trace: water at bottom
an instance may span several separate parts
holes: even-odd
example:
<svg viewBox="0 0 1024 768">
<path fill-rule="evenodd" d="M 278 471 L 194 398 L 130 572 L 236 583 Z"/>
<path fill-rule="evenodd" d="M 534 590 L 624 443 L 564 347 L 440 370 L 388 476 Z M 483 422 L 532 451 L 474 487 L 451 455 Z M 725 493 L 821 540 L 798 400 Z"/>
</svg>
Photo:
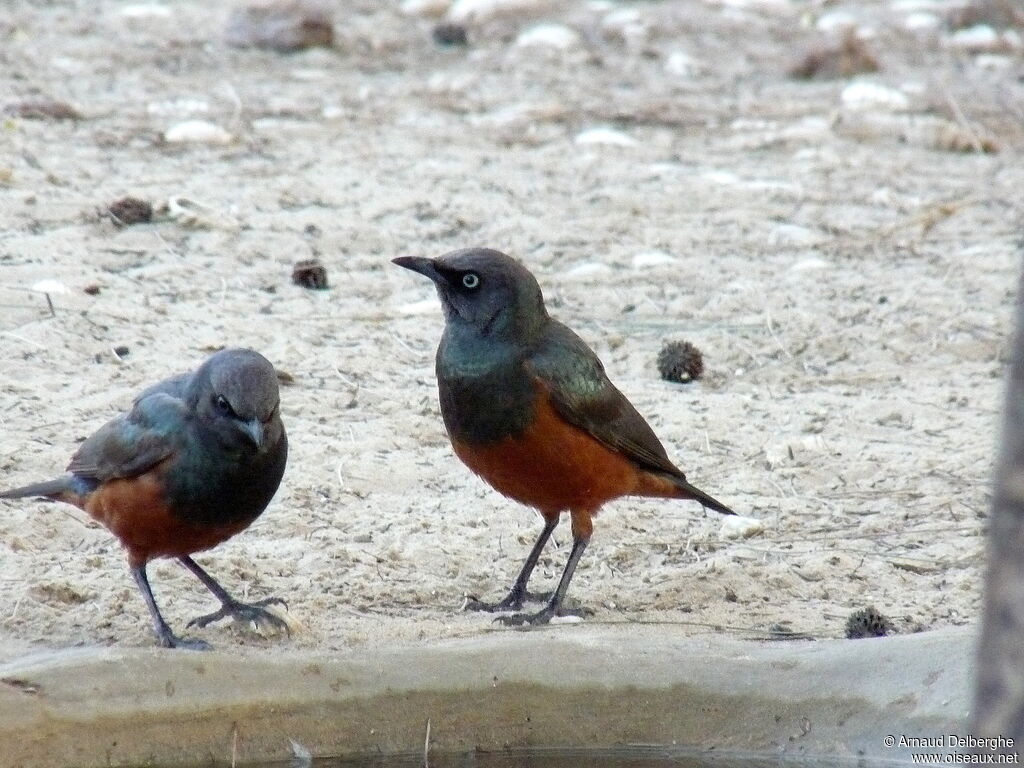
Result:
<svg viewBox="0 0 1024 768">
<path fill-rule="evenodd" d="M 850 761 L 797 758 L 779 755 L 727 755 L 705 752 L 681 752 L 658 748 L 641 747 L 597 750 L 573 749 L 513 750 L 490 752 L 475 751 L 462 753 L 431 753 L 426 762 L 423 753 L 352 758 L 322 758 L 261 765 L 252 768 L 425 768 L 550 768 L 838 768 L 851 765 Z"/>
</svg>

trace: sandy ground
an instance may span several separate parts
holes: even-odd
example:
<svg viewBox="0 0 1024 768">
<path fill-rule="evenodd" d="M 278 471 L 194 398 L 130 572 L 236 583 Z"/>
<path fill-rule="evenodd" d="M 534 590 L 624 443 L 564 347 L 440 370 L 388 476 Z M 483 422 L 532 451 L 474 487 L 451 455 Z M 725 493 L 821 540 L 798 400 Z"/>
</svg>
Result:
<svg viewBox="0 0 1024 768">
<path fill-rule="evenodd" d="M 502 630 L 485 615 L 460 613 L 464 593 L 498 598 L 506 590 L 540 527 L 534 514 L 484 487 L 452 455 L 439 418 L 432 360 L 443 322 L 430 284 L 388 263 L 394 257 L 486 244 L 517 255 L 537 273 L 554 314 L 582 333 L 694 482 L 764 525 L 764 533 L 743 541 L 721 539 L 719 518 L 690 504 L 622 499 L 604 510 L 571 592 L 603 622 L 666 622 L 706 632 L 759 636 L 778 623 L 817 637 L 841 635 L 849 612 L 873 604 L 905 631 L 971 622 L 978 616 L 985 522 L 1020 238 L 1024 62 L 1019 46 L 980 55 L 949 46 L 948 2 L 568 2 L 469 24 L 470 47 L 442 48 L 431 40 L 431 21 L 370 0 L 336 4 L 336 47 L 289 55 L 229 48 L 222 42 L 227 6 L 180 0 L 160 14 L 113 1 L 10 2 L 0 20 L 0 92 L 8 102 L 45 97 L 68 101 L 86 116 L 78 122 L 5 118 L 0 131 L 0 483 L 21 484 L 61 471 L 77 442 L 115 413 L 145 384 L 191 366 L 220 345 L 252 345 L 293 376 L 281 409 L 294 446 L 281 491 L 253 528 L 199 559 L 240 596 L 285 596 L 299 629 L 289 641 L 216 626 L 197 633 L 220 647 L 355 649 Z M 113 538 L 76 509 L 30 501 L 0 504 L 0 637 L 24 646 L 150 645 L 149 622 Z M 793 81 L 785 71 L 831 27 L 846 20 L 859 26 L 883 68 L 861 80 L 893 90 L 907 102 L 859 111 L 841 105 L 849 80 Z M 198 583 L 173 562 L 150 566 L 158 599 L 173 627 L 215 607 Z M 118 229 L 97 210 L 128 193 L 160 204 L 177 195 L 205 206 L 201 215 Z M 667 339 L 688 339 L 703 350 L 710 373 L 703 383 L 683 386 L 660 381 L 654 359 Z M 168 127 L 198 117 L 235 134 L 228 145 L 170 145 L 160 139 Z M 540 22 L 564 24 L 580 35 L 567 49 L 516 45 L 518 36 Z M 324 260 L 333 287 L 315 292 L 290 284 L 292 264 L 315 255 Z M 539 566 L 535 587 L 554 584 L 571 543 L 565 524 Z M 613 128 L 617 144 L 576 141 L 593 128 Z M 28 289 L 42 280 L 58 281 L 52 316 L 42 294 Z M 999 146 L 995 154 L 953 150 L 983 137 Z M 941 21 L 938 29 L 905 29 L 912 14 Z"/>
</svg>

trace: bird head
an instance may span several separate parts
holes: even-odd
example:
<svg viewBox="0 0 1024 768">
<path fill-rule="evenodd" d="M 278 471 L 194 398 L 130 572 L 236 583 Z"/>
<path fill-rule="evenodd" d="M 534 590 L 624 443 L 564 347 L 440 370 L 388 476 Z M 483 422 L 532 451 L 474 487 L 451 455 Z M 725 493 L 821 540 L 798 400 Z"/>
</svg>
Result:
<svg viewBox="0 0 1024 768">
<path fill-rule="evenodd" d="M 535 278 L 522 264 L 501 252 L 485 248 L 470 248 L 451 252 L 434 259 L 411 256 L 395 258 L 393 263 L 424 275 L 435 283 L 448 323 L 470 328 L 481 335 L 520 341 L 528 340 L 548 319 L 541 290 Z"/>
<path fill-rule="evenodd" d="M 220 351 L 208 358 L 194 375 L 186 397 L 205 426 L 213 431 L 223 444 L 234 448 L 260 452 L 277 444 L 283 430 L 279 414 L 279 389 L 276 371 L 268 360 L 254 350 L 234 348 Z"/>
</svg>

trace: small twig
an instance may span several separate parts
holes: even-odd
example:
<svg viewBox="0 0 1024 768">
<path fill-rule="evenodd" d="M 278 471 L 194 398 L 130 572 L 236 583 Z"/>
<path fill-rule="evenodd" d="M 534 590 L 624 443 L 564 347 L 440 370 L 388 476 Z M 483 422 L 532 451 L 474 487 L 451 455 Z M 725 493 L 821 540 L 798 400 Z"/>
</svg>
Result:
<svg viewBox="0 0 1024 768">
<path fill-rule="evenodd" d="M 952 93 L 945 84 L 939 84 L 945 100 L 952 111 L 954 116 L 969 139 L 975 151 L 979 153 L 984 153 L 985 149 L 983 143 L 971 125 L 962 109 Z"/>
<path fill-rule="evenodd" d="M 423 754 L 423 764 L 424 768 L 430 768 L 429 757 L 430 744 L 431 726 L 431 722 L 429 717 L 426 724 Z"/>
</svg>

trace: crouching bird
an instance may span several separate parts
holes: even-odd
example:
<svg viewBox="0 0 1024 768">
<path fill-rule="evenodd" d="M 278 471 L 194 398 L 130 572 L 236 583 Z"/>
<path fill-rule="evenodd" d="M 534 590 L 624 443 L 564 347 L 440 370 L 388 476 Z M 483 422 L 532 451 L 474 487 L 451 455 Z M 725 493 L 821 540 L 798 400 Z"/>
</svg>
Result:
<svg viewBox="0 0 1024 768">
<path fill-rule="evenodd" d="M 128 412 L 109 421 L 83 442 L 72 458 L 64 477 L 2 492 L 0 499 L 40 497 L 76 505 L 113 532 L 127 552 L 130 569 L 149 611 L 159 645 L 200 650 L 210 648 L 203 640 L 180 638 L 173 633 L 157 608 L 146 573 L 147 563 L 156 557 L 174 557 L 199 579 L 221 603 L 220 611 L 190 621 L 199 628 L 224 617 L 265 623 L 287 631 L 286 623 L 263 606 L 284 601 L 272 598 L 247 605 L 235 599 L 190 557 L 193 553 L 209 549 L 247 528 L 264 510 L 280 485 L 287 458 L 287 438 L 279 413 L 279 390 L 275 368 L 261 355 L 249 349 L 227 349 L 211 355 L 196 371 L 171 377 L 143 391 Z"/>
<path fill-rule="evenodd" d="M 469 599 L 467 608 L 491 611 L 519 610 L 528 597 L 527 582 L 563 511 L 571 515 L 573 546 L 558 585 L 544 608 L 536 614 L 518 613 L 500 618 L 505 624 L 544 624 L 555 616 L 574 613 L 561 607 L 573 573 L 591 537 L 594 515 L 605 502 L 625 495 L 692 499 L 724 515 L 736 513 L 692 484 L 673 463 L 648 424 L 608 378 L 598 357 L 573 331 L 547 314 L 540 286 L 528 270 L 509 256 L 491 249 L 477 248 L 456 251 L 437 258 L 399 257 L 393 263 L 425 275 L 435 283 L 447 322 L 435 359 L 441 411 L 455 454 L 472 470 L 502 494 L 537 509 L 546 523 L 506 598 L 494 604 Z"/>
</svg>

